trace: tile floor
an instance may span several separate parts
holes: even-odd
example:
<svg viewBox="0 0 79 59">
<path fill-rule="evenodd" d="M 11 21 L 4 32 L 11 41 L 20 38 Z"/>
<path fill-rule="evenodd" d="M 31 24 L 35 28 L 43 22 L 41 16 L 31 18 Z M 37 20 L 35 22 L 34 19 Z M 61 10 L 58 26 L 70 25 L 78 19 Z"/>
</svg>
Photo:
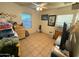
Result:
<svg viewBox="0 0 79 59">
<path fill-rule="evenodd" d="M 55 40 L 51 38 L 48 34 L 42 33 L 36 33 L 32 34 L 28 37 L 26 39 L 20 40 L 20 51 L 19 55 L 22 57 L 50 57 L 52 49 L 54 45 L 54 42 Z"/>
</svg>

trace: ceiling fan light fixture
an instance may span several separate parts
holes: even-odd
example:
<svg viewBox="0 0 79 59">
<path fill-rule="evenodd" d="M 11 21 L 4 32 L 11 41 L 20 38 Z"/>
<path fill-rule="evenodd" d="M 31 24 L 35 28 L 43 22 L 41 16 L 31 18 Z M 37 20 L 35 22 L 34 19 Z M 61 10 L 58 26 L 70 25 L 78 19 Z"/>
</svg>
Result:
<svg viewBox="0 0 79 59">
<path fill-rule="evenodd" d="M 44 10 L 40 7 L 37 7 L 36 9 L 37 11 L 41 11 Z"/>
<path fill-rule="evenodd" d="M 44 9 L 40 8 L 40 12 L 41 11 Z"/>
<path fill-rule="evenodd" d="M 38 7 L 35 9 L 38 11 L 41 9 Z"/>
</svg>

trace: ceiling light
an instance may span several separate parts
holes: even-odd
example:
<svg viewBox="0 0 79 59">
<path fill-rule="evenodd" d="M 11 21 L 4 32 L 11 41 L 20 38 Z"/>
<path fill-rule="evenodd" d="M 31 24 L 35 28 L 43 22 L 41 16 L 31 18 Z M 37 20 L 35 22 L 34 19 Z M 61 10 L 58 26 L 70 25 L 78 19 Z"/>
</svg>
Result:
<svg viewBox="0 0 79 59">
<path fill-rule="evenodd" d="M 39 11 L 40 9 L 40 7 L 37 7 L 36 10 Z"/>
<path fill-rule="evenodd" d="M 37 11 L 41 11 L 44 10 L 40 7 L 37 7 L 36 9 Z"/>
<path fill-rule="evenodd" d="M 40 8 L 40 12 L 41 11 L 44 9 Z"/>
</svg>

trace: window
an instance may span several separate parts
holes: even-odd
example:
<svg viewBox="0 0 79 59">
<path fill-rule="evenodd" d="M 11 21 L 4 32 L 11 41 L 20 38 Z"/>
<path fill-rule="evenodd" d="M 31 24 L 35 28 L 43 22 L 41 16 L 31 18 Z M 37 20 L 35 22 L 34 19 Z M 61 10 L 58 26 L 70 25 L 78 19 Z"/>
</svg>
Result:
<svg viewBox="0 0 79 59">
<path fill-rule="evenodd" d="M 22 13 L 21 16 L 21 17 L 23 24 L 24 28 L 29 29 L 32 27 L 32 18 L 31 14 L 26 13 Z"/>
<path fill-rule="evenodd" d="M 58 15 L 56 21 L 56 26 L 63 27 L 64 22 L 66 22 L 66 23 L 69 29 L 71 23 L 72 23 L 73 18 L 73 14 L 69 15 Z"/>
</svg>

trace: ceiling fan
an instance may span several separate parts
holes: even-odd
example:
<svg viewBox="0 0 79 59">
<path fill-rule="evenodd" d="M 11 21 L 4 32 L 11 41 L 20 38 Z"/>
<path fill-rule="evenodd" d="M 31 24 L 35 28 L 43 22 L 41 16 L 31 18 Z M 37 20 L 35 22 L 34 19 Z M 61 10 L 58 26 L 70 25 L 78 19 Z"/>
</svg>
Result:
<svg viewBox="0 0 79 59">
<path fill-rule="evenodd" d="M 37 10 L 35 11 L 42 11 L 48 8 L 46 7 L 44 7 L 48 4 L 44 2 L 33 2 L 32 4 L 35 6 L 33 8 Z"/>
<path fill-rule="evenodd" d="M 29 8 L 36 10 L 36 11 L 43 11 L 43 10 L 47 10 L 47 9 L 57 9 L 57 8 L 62 8 L 63 7 L 69 6 L 75 3 L 75 2 L 64 2 L 62 3 L 63 5 L 59 4 L 55 6 L 56 5 L 52 6 L 51 4 L 53 4 L 53 3 L 51 3 L 50 4 L 46 2 L 32 2 L 32 5 L 29 6 Z M 54 4 L 56 4 L 54 3 Z"/>
</svg>

